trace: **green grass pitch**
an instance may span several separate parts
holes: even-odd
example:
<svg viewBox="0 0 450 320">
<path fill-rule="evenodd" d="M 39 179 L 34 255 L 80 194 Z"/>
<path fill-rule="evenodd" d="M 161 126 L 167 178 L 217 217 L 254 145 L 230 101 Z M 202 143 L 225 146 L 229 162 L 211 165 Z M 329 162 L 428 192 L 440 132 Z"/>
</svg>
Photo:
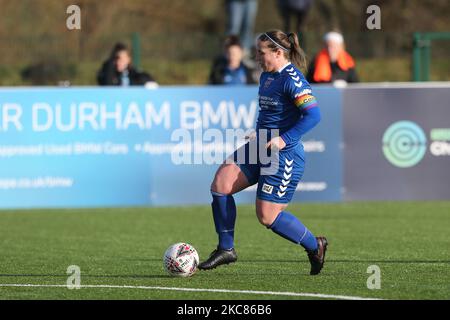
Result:
<svg viewBox="0 0 450 320">
<path fill-rule="evenodd" d="M 314 299 L 319 297 L 259 294 L 255 291 L 305 293 L 388 299 L 450 299 L 450 202 L 355 202 L 338 204 L 293 204 L 288 208 L 307 225 L 315 235 L 326 235 L 330 243 L 324 269 L 319 276 L 309 276 L 309 263 L 303 249 L 281 238 L 258 223 L 252 205 L 239 205 L 236 229 L 236 249 L 239 257 L 237 263 L 208 271 L 200 271 L 190 278 L 174 278 L 166 275 L 162 265 L 162 256 L 168 246 L 177 242 L 188 242 L 198 250 L 201 260 L 205 259 L 216 244 L 216 236 L 209 206 L 159 208 L 88 209 L 72 210 L 0 210 L 0 299 L 266 299 Z M 65 286 L 69 276 L 66 272 L 69 265 L 78 265 L 81 270 L 81 288 L 70 290 Z M 381 272 L 381 289 L 367 289 L 367 279 L 372 275 L 366 271 L 370 265 L 377 265 Z M 186 288 L 235 290 L 238 292 L 225 292 L 165 290 L 161 288 Z M 5 284 L 29 284 L 40 285 L 35 287 L 4 287 Z M 113 288 L 99 287 L 95 285 L 118 286 Z M 61 285 L 61 287 L 45 287 L 41 285 Z"/>
</svg>

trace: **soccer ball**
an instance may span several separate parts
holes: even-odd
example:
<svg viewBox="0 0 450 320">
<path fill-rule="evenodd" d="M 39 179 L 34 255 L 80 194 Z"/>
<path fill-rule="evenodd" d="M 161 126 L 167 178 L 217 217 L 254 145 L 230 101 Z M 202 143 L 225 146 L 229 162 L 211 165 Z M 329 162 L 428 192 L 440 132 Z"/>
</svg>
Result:
<svg viewBox="0 0 450 320">
<path fill-rule="evenodd" d="M 199 261 L 199 257 L 197 252 L 195 248 L 191 245 L 186 243 L 177 243 L 170 246 L 166 251 L 164 255 L 163 261 L 165 270 L 172 276 L 181 277 L 187 277 L 191 276 L 196 272 Z"/>
</svg>

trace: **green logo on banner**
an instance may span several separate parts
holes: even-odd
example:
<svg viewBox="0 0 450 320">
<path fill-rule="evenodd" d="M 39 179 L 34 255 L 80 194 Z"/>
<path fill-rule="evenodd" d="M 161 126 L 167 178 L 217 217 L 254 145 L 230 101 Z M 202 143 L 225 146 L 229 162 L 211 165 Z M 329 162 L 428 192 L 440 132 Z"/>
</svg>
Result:
<svg viewBox="0 0 450 320">
<path fill-rule="evenodd" d="M 383 153 L 388 161 L 395 166 L 403 168 L 411 167 L 419 163 L 426 153 L 426 146 L 427 140 L 424 132 L 416 123 L 409 121 L 398 121 L 400 122 L 393 123 L 385 132 L 383 136 Z"/>
</svg>

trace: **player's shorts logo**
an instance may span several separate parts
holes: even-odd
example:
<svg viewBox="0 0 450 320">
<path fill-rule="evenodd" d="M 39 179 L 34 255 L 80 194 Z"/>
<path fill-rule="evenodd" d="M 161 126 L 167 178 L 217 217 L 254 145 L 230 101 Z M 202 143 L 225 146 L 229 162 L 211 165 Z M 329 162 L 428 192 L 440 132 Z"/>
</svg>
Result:
<svg viewBox="0 0 450 320">
<path fill-rule="evenodd" d="M 426 152 L 426 146 L 427 140 L 424 132 L 416 123 L 409 121 L 399 121 L 388 127 L 383 136 L 383 153 L 388 161 L 395 166 L 405 168 L 414 166 L 422 160 Z"/>
<path fill-rule="evenodd" d="M 269 185 L 264 183 L 262 187 L 262 192 L 269 194 L 272 194 L 273 190 L 273 186 Z"/>
</svg>

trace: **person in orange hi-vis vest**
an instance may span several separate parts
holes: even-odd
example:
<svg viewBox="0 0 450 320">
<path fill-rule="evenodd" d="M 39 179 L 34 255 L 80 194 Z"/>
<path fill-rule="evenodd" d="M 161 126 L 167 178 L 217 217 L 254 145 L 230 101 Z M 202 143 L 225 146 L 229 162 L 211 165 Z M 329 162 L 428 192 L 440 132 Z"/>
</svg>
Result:
<svg viewBox="0 0 450 320">
<path fill-rule="evenodd" d="M 310 83 L 336 83 L 341 82 L 350 83 L 359 82 L 359 80 L 355 68 L 355 62 L 352 56 L 345 50 L 344 41 L 342 34 L 333 31 L 326 34 L 324 37 L 325 46 L 314 58 L 308 70 L 307 79 Z"/>
</svg>

